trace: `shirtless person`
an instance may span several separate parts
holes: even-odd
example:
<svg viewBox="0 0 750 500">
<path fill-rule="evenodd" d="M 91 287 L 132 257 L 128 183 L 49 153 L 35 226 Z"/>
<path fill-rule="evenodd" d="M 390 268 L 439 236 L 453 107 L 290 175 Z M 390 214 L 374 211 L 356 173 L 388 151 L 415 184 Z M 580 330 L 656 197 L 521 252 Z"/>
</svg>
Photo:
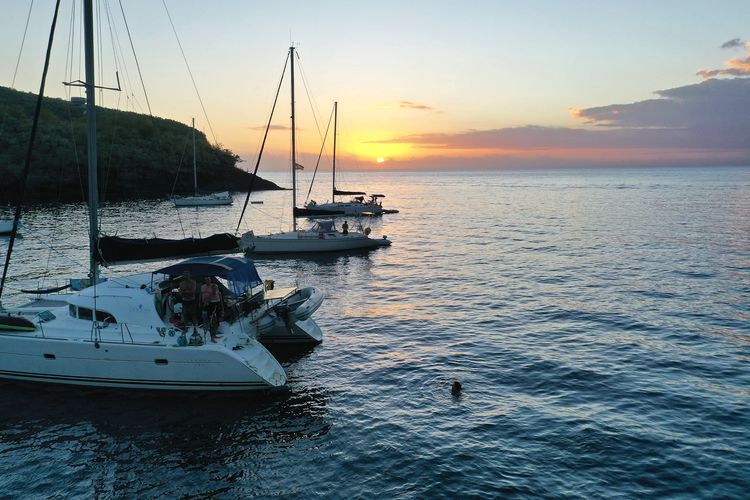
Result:
<svg viewBox="0 0 750 500">
<path fill-rule="evenodd" d="M 207 313 L 209 328 L 212 342 L 217 343 L 217 335 L 218 325 L 221 319 L 222 309 L 222 297 L 218 287 L 215 283 L 212 283 L 210 277 L 204 277 L 204 282 L 201 287 L 201 306 Z"/>
<path fill-rule="evenodd" d="M 178 291 L 182 300 L 183 308 L 183 318 L 186 324 L 197 324 L 197 312 L 196 308 L 197 290 L 197 285 L 195 281 L 190 278 L 190 273 L 185 271 L 184 276 L 179 285 Z"/>
</svg>

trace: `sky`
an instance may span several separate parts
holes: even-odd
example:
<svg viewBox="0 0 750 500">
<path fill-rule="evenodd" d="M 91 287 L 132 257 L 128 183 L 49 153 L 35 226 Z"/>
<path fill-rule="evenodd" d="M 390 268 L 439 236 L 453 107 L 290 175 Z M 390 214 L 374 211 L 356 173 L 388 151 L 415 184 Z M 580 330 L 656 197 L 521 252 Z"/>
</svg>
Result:
<svg viewBox="0 0 750 500">
<path fill-rule="evenodd" d="M 380 1 L 128 0 L 94 0 L 98 8 L 99 84 L 115 87 L 117 70 L 123 92 L 102 91 L 98 99 L 104 106 L 147 113 L 146 95 L 153 114 L 189 124 L 192 117 L 209 139 L 241 155 L 243 168 L 253 168 L 290 44 L 294 44 L 298 53 L 296 97 L 299 164 L 315 165 L 334 101 L 339 103 L 337 163 L 351 169 L 463 169 L 521 167 L 579 167 L 686 165 L 750 165 L 750 1 L 552 1 Z M 21 51 L 31 0 L 0 0 L 0 85 L 37 92 L 54 5 L 53 0 L 35 0 Z M 66 98 L 81 91 L 63 86 L 61 81 L 82 79 L 80 39 L 81 2 L 62 0 L 46 95 Z M 284 82 L 261 168 L 289 168 L 289 76 Z M 329 164 L 332 147 L 330 132 L 322 155 Z"/>
</svg>

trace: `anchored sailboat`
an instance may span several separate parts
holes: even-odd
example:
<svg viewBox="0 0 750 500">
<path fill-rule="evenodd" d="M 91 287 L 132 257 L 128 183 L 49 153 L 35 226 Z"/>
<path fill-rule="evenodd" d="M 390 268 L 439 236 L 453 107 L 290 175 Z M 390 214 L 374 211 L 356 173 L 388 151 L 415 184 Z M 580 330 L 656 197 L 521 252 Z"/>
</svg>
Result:
<svg viewBox="0 0 750 500">
<path fill-rule="evenodd" d="M 176 207 L 203 206 L 230 205 L 234 202 L 229 192 L 222 192 L 205 194 L 203 195 L 199 194 L 197 179 L 197 160 L 195 136 L 195 120 L 193 117 L 192 122 L 192 137 L 193 159 L 194 196 L 177 196 L 173 198 L 173 202 Z"/>
<path fill-rule="evenodd" d="M 331 202 L 321 203 L 311 200 L 305 204 L 304 208 L 295 208 L 295 215 L 299 217 L 334 216 L 361 216 L 366 215 L 375 216 L 384 214 L 381 198 L 385 195 L 375 194 L 366 199 L 366 192 L 341 190 L 336 188 L 336 158 L 338 102 L 334 102 L 334 109 L 333 159 L 332 166 L 332 193 Z M 336 196 L 353 196 L 350 200 L 345 202 L 336 201 Z"/>
<path fill-rule="evenodd" d="M 97 244 L 98 236 L 97 160 L 93 10 L 92 0 L 84 0 L 85 82 L 87 101 L 89 243 L 90 286 L 76 293 L 43 296 L 21 307 L 5 309 L 0 316 L 0 378 L 89 386 L 186 391 L 244 391 L 273 389 L 286 383 L 284 369 L 263 344 L 312 344 L 322 341 L 322 331 L 311 317 L 324 298 L 317 288 L 266 290 L 252 262 L 244 258 L 206 257 L 192 259 L 148 273 L 100 280 Z M 196 313 L 196 295 L 204 296 L 193 279 L 201 277 L 211 293 L 212 314 L 204 321 Z M 44 78 L 38 98 L 34 130 L 44 90 Z M 12 248 L 13 236 L 9 245 L 8 259 Z M 29 152 L 34 141 L 33 130 Z"/>
<path fill-rule="evenodd" d="M 241 250 L 248 254 L 257 253 L 271 254 L 288 253 L 314 253 L 351 250 L 374 248 L 391 245 L 391 241 L 384 236 L 380 239 L 370 238 L 369 228 L 363 231 L 349 231 L 345 228 L 341 231 L 337 230 L 333 221 L 318 221 L 309 229 L 298 229 L 296 217 L 292 215 L 293 230 L 289 231 L 265 235 L 257 235 L 252 231 L 246 232 L 241 236 L 239 245 Z M 289 48 L 291 109 L 291 161 L 292 183 L 292 214 L 297 212 L 296 185 L 297 166 L 296 155 L 296 140 L 294 50 L 293 46 Z"/>
</svg>

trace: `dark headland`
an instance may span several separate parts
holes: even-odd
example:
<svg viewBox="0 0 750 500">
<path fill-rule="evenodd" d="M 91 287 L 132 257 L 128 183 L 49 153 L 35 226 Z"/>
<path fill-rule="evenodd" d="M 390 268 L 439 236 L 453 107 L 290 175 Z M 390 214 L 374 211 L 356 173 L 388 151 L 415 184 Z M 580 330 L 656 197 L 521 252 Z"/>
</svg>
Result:
<svg viewBox="0 0 750 500">
<path fill-rule="evenodd" d="M 97 107 L 100 199 L 113 201 L 146 198 L 163 198 L 173 194 L 190 194 L 193 190 L 191 127 L 176 121 L 137 113 Z M 44 98 L 25 198 L 25 202 L 75 202 L 85 200 L 87 169 L 86 123 L 83 105 L 71 103 L 63 99 Z M 30 134 L 36 95 L 0 86 L 0 203 L 8 203 L 16 200 Z M 247 191 L 253 175 L 237 167 L 240 158 L 228 149 L 209 143 L 204 133 L 196 131 L 198 186 L 204 191 Z M 258 176 L 252 190 L 276 190 L 282 188 Z"/>
</svg>

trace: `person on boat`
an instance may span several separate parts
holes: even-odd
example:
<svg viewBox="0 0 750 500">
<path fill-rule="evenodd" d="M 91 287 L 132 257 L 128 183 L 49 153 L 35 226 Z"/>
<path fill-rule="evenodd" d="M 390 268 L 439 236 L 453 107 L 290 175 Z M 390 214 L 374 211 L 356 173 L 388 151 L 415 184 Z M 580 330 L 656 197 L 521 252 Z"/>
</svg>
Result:
<svg viewBox="0 0 750 500">
<path fill-rule="evenodd" d="M 210 276 L 205 276 L 203 279 L 203 283 L 201 286 L 201 294 L 200 305 L 201 311 L 208 312 L 208 305 L 211 299 L 211 285 L 212 285 Z"/>
<path fill-rule="evenodd" d="M 183 278 L 180 282 L 178 290 L 182 301 L 183 317 L 185 324 L 197 324 L 197 300 L 197 284 L 190 276 L 190 272 L 185 272 Z"/>
<path fill-rule="evenodd" d="M 217 343 L 217 337 L 218 325 L 221 320 L 222 312 L 222 297 L 217 284 L 212 282 L 210 277 L 204 277 L 204 282 L 201 287 L 201 307 L 206 313 L 212 342 Z"/>
<path fill-rule="evenodd" d="M 346 235 L 347 233 L 348 235 L 348 230 L 349 228 L 348 223 L 349 222 L 345 221 L 344 222 L 342 225 L 342 233 Z"/>
</svg>

